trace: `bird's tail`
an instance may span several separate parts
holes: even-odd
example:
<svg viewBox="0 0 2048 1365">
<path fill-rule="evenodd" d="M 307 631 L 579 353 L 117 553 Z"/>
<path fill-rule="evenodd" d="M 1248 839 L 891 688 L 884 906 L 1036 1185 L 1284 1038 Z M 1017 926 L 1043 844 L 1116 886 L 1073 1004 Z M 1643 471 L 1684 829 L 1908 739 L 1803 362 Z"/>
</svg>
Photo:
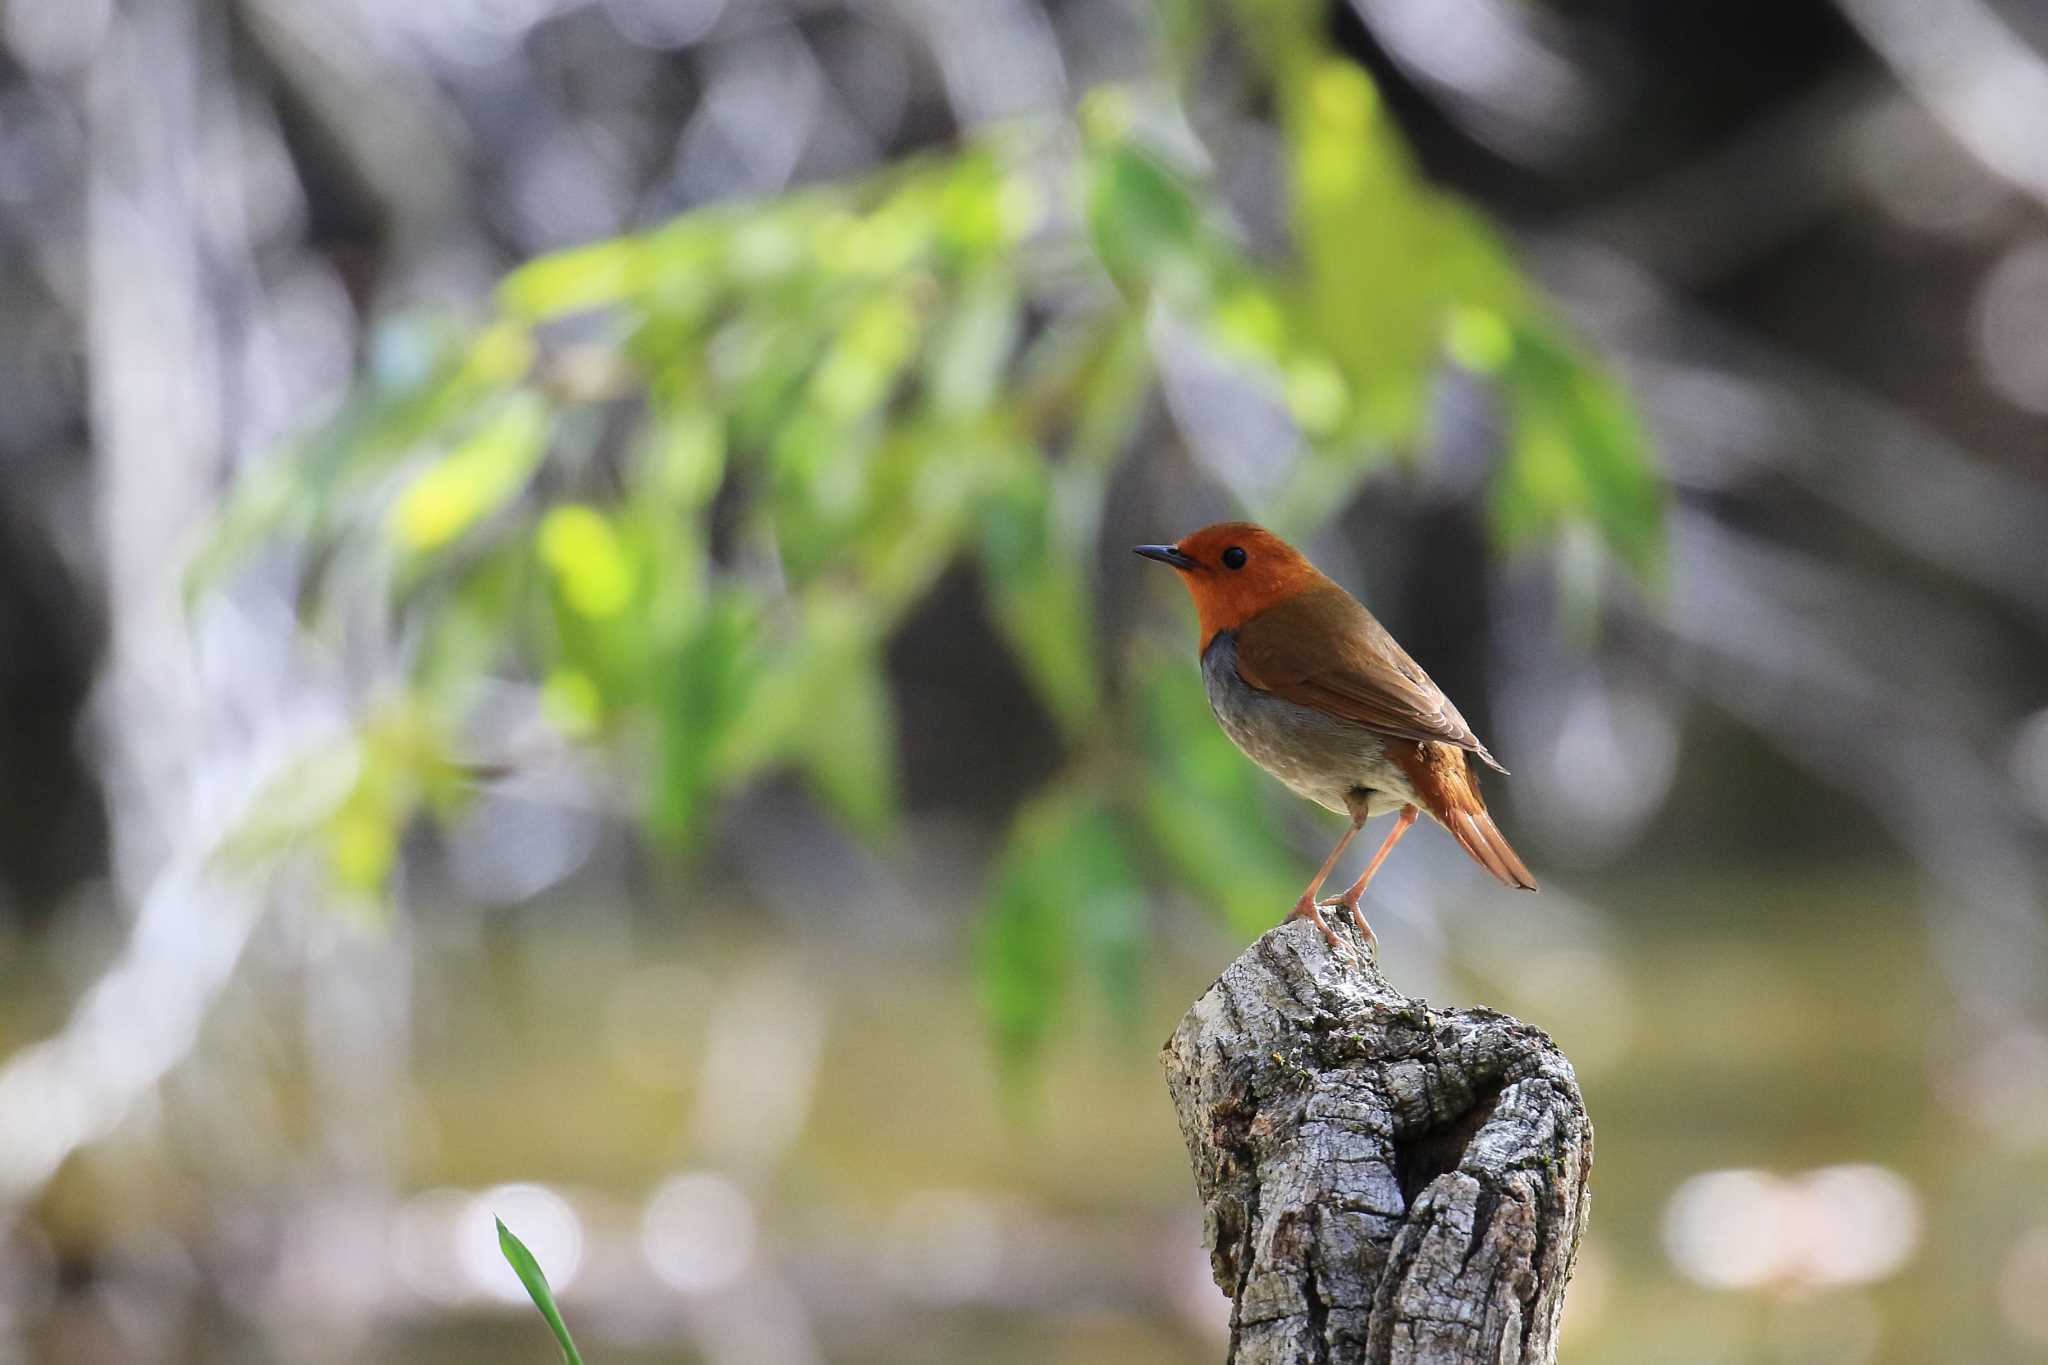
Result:
<svg viewBox="0 0 2048 1365">
<path fill-rule="evenodd" d="M 1475 861 L 1508 887 L 1536 891 L 1534 878 L 1490 816 L 1461 748 L 1444 743 L 1424 742 L 1415 745 L 1412 753 L 1398 756 L 1401 765 L 1429 813 L 1460 842 Z"/>
</svg>

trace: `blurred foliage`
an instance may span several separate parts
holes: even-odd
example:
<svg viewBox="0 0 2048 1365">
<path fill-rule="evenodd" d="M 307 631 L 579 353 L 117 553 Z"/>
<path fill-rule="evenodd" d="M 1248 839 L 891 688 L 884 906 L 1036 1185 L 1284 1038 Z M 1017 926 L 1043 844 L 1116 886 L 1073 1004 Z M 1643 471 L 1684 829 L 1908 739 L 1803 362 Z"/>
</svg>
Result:
<svg viewBox="0 0 2048 1365">
<path fill-rule="evenodd" d="M 341 885 L 371 892 L 390 876 L 407 823 L 460 801 L 456 754 L 472 749 L 484 688 L 510 679 L 529 685 L 553 730 L 615 756 L 639 784 L 647 827 L 680 848 L 702 837 L 712 797 L 771 769 L 795 769 L 854 832 L 886 840 L 896 815 L 895 717 L 881 666 L 883 643 L 940 572 L 965 556 L 978 560 L 990 613 L 1067 742 L 1066 774 L 1026 807 L 995 870 L 979 952 L 987 1005 L 1008 1055 L 1029 1057 L 1078 968 L 1134 999 L 1143 922 L 1138 870 L 1176 881 L 1248 934 L 1273 920 L 1301 873 L 1267 818 L 1257 776 L 1210 723 L 1185 660 L 1134 659 L 1114 697 L 1098 656 L 1090 572 L 1108 477 L 1150 392 L 1159 330 L 1196 337 L 1282 401 L 1306 449 L 1260 518 L 1294 535 L 1313 532 L 1379 460 L 1426 445 L 1427 388 L 1446 359 L 1495 378 L 1512 441 L 1490 497 L 1501 546 L 1589 545 L 1640 571 L 1656 562 L 1660 489 L 1628 401 L 1527 286 L 1497 236 L 1472 209 L 1421 181 L 1367 76 L 1325 49 L 1316 8 L 1285 0 L 1243 0 L 1232 14 L 1264 62 L 1291 166 L 1293 254 L 1262 260 L 1242 243 L 1217 192 L 1145 129 L 1181 125 L 1168 81 L 1095 91 L 1072 128 L 1004 129 L 863 180 L 702 209 L 660 227 L 531 261 L 502 282 L 493 320 L 464 335 L 414 321 L 384 328 L 359 399 L 292 457 L 260 467 L 227 512 L 199 582 L 264 546 L 299 546 L 311 629 L 357 630 L 366 581 L 410 664 L 400 692 L 367 710 L 355 745 L 270 808 L 261 847 L 312 837 Z M 1168 16 L 1164 59 L 1191 63 L 1215 15 L 1183 4 Z"/>
<path fill-rule="evenodd" d="M 1057 790 L 1021 813 L 996 871 L 981 932 L 980 955 L 985 1004 L 1003 1054 L 1013 1060 L 1034 1056 L 1063 1001 L 1076 963 L 1087 963 L 1131 1019 L 1138 1000 L 1143 894 L 1116 809 L 1094 796 Z"/>
</svg>

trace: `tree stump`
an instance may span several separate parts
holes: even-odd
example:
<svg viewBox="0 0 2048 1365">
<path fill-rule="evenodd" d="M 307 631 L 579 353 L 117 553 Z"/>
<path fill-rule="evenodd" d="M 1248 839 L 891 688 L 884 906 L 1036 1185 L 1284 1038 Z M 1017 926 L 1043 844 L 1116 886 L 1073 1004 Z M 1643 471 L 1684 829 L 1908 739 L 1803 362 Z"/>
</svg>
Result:
<svg viewBox="0 0 2048 1365">
<path fill-rule="evenodd" d="M 1356 931 L 1345 932 L 1347 954 L 1334 953 L 1311 923 L 1293 920 L 1265 934 L 1235 961 L 1185 1015 L 1161 1056 L 1196 1179 L 1216 1283 L 1231 1300 L 1231 1365 L 1553 1365 L 1563 1298 L 1587 1214 L 1593 1133 L 1569 1062 L 1544 1033 L 1492 1009 L 1433 1009 L 1390 988 Z"/>
</svg>

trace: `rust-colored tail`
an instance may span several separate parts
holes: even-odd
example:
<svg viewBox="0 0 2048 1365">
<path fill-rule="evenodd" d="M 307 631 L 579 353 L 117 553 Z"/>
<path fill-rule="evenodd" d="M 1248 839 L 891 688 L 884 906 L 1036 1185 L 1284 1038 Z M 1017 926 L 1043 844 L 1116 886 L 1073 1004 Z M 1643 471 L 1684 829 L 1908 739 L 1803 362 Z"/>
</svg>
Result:
<svg viewBox="0 0 2048 1365">
<path fill-rule="evenodd" d="M 1455 745 L 1424 741 L 1413 746 L 1389 746 L 1399 751 L 1394 755 L 1430 814 L 1461 843 L 1473 859 L 1508 887 L 1535 891 L 1536 882 L 1489 814 L 1467 764 L 1465 752 Z"/>
</svg>

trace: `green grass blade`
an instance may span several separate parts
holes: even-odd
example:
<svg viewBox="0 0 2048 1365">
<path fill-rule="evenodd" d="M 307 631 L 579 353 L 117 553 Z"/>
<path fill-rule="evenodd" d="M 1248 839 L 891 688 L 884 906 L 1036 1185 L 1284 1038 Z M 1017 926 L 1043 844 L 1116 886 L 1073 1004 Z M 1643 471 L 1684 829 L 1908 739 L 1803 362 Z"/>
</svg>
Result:
<svg viewBox="0 0 2048 1365">
<path fill-rule="evenodd" d="M 500 1218 L 496 1222 L 501 1252 L 517 1275 L 555 1335 L 566 1365 L 584 1365 L 554 1300 L 553 1294 L 539 1265 L 528 1249 L 506 1226 Z"/>
</svg>

